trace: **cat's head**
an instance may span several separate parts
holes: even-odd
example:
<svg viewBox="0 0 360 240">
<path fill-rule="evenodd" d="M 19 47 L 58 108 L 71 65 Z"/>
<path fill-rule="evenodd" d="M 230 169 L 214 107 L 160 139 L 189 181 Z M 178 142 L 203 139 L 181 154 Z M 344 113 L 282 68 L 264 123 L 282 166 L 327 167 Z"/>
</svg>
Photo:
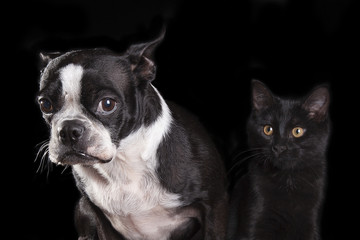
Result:
<svg viewBox="0 0 360 240">
<path fill-rule="evenodd" d="M 247 127 L 249 147 L 259 153 L 256 159 L 261 163 L 267 163 L 278 168 L 283 169 L 305 166 L 313 164 L 325 155 L 329 133 L 329 124 L 328 113 L 330 97 L 329 90 L 326 85 L 322 85 L 315 88 L 304 98 L 296 99 L 286 99 L 275 96 L 261 81 L 252 80 L 252 110 Z"/>
</svg>

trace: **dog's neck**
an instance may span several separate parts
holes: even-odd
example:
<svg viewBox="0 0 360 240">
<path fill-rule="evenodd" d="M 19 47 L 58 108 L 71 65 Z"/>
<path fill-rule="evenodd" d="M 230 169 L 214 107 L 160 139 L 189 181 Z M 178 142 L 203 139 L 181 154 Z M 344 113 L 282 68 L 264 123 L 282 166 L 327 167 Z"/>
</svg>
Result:
<svg viewBox="0 0 360 240">
<path fill-rule="evenodd" d="M 148 126 L 142 126 L 121 141 L 116 151 L 115 157 L 111 162 L 104 164 L 96 164 L 92 166 L 73 165 L 74 170 L 83 185 L 84 190 L 90 198 L 97 198 L 97 191 L 102 191 L 102 189 L 97 189 L 96 184 L 99 187 L 106 187 L 122 191 L 128 185 L 138 185 L 134 188 L 142 187 L 137 194 L 143 191 L 148 191 L 147 186 L 141 186 L 146 183 L 146 178 L 151 178 L 153 183 L 158 191 L 162 191 L 160 184 L 156 175 L 156 170 L 158 162 L 157 157 L 157 151 L 160 144 L 166 135 L 171 129 L 172 118 L 170 110 L 164 100 L 155 88 L 153 87 L 159 97 L 161 106 L 161 112 L 155 121 Z M 173 204 L 171 200 L 168 207 L 172 207 Z M 108 208 L 105 203 L 104 206 L 98 206 L 101 207 Z M 100 199 L 91 199 L 95 202 Z M 103 192 L 100 194 L 107 194 Z"/>
<path fill-rule="evenodd" d="M 117 157 L 123 161 L 127 162 L 133 160 L 138 159 L 145 162 L 150 169 L 155 170 L 157 161 L 156 160 L 156 153 L 159 145 L 163 139 L 170 130 L 172 121 L 171 113 L 169 108 L 164 100 L 158 92 L 155 87 L 152 86 L 158 96 L 160 100 L 161 108 L 161 112 L 155 121 L 150 125 L 146 127 L 142 126 L 137 130 L 133 132 L 127 137 L 121 141 L 117 151 Z"/>
<path fill-rule="evenodd" d="M 157 94 L 160 100 L 161 106 L 161 112 L 155 121 L 147 127 L 143 126 L 131 133 L 121 141 L 116 151 L 115 157 L 109 164 L 95 164 L 93 168 L 97 169 L 99 174 L 109 182 L 127 181 L 132 180 L 127 175 L 128 172 L 133 178 L 137 173 L 142 174 L 144 170 L 146 170 L 155 173 L 158 162 L 156 158 L 157 149 L 162 140 L 170 130 L 172 121 L 171 111 L 165 101 L 158 92 L 156 88 L 151 85 L 151 86 Z"/>
</svg>

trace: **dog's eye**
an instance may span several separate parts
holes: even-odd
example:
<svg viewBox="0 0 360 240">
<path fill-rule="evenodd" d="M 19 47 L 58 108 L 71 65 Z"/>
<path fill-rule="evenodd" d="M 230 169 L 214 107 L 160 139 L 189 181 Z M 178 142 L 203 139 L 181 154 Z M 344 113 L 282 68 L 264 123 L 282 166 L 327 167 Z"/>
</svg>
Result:
<svg viewBox="0 0 360 240">
<path fill-rule="evenodd" d="M 116 110 L 117 106 L 117 102 L 114 100 L 110 98 L 105 98 L 100 101 L 98 106 L 97 111 L 98 112 L 105 115 L 113 113 Z"/>
<path fill-rule="evenodd" d="M 40 108 L 43 113 L 48 114 L 52 113 L 53 111 L 53 106 L 51 102 L 49 102 L 51 101 L 45 98 L 41 98 L 39 101 Z"/>
</svg>

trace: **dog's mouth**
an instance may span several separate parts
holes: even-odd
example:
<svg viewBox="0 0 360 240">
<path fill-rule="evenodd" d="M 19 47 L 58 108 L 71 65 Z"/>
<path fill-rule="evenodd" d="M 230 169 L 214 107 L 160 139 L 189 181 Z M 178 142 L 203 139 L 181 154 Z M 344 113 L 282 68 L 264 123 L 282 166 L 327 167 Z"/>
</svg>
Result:
<svg viewBox="0 0 360 240">
<path fill-rule="evenodd" d="M 77 164 L 86 165 L 92 165 L 98 163 L 107 163 L 111 161 L 113 159 L 101 159 L 95 156 L 90 155 L 83 152 L 79 151 L 72 150 L 63 154 L 61 158 L 59 158 L 57 163 L 63 165 L 73 165 Z"/>
</svg>

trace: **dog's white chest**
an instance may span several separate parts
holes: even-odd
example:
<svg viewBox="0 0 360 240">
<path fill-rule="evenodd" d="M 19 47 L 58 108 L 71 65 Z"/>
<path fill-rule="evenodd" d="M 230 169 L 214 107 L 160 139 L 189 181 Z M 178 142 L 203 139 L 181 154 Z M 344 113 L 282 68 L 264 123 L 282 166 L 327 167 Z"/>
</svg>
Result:
<svg viewBox="0 0 360 240">
<path fill-rule="evenodd" d="M 128 239 L 137 239 L 141 240 L 145 239 L 150 240 L 165 240 L 169 238 L 171 231 L 175 229 L 189 219 L 182 216 L 175 214 L 174 211 L 168 210 L 161 207 L 157 207 L 150 210 L 143 212 L 139 214 L 131 214 L 120 218 L 116 216 L 108 216 L 114 227 L 120 232 Z"/>
<path fill-rule="evenodd" d="M 166 191 L 160 184 L 156 176 L 150 171 L 140 168 L 138 172 L 134 172 L 124 168 L 124 166 L 113 160 L 111 164 L 107 165 L 108 169 L 106 169 L 104 164 L 98 165 L 91 171 L 97 170 L 99 176 L 107 174 L 107 178 L 94 178 L 94 173 L 90 173 L 88 167 L 78 166 L 73 166 L 76 172 L 84 183 L 85 190 L 91 201 L 101 208 L 112 224 L 115 229 L 120 232 L 129 239 L 155 239 L 153 240 L 167 239 L 172 230 L 176 228 L 187 219 L 179 215 L 175 214 L 175 209 L 182 205 L 178 195 Z M 108 171 L 109 169 L 117 169 L 118 177 L 110 179 L 109 174 L 115 174 Z"/>
</svg>

